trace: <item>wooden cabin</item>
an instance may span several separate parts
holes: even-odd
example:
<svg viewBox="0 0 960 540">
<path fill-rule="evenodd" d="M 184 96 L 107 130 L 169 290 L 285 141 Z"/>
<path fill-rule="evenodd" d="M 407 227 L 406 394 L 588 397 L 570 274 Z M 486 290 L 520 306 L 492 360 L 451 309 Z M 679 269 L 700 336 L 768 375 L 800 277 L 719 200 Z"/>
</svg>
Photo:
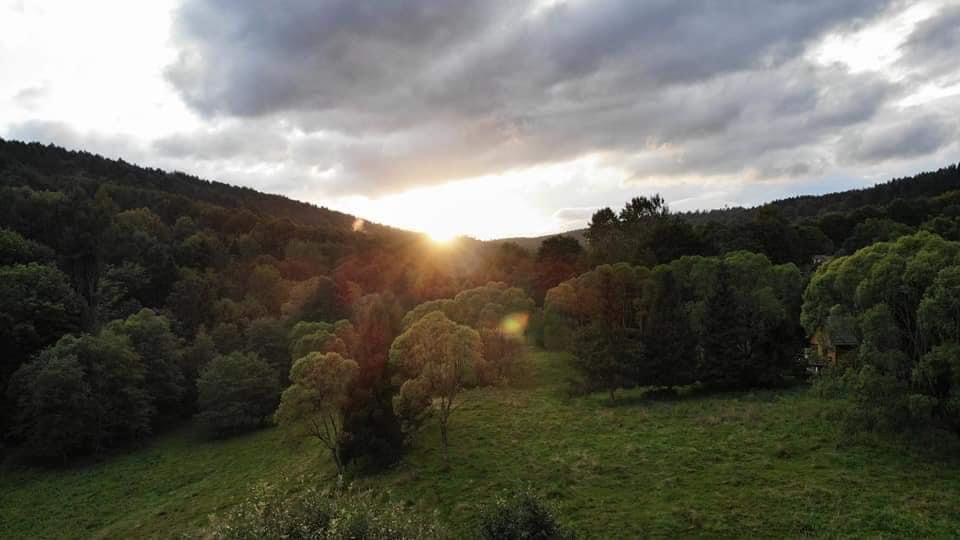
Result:
<svg viewBox="0 0 960 540">
<path fill-rule="evenodd" d="M 827 364 L 821 367 L 835 366 L 842 357 L 856 350 L 859 345 L 859 341 L 853 329 L 849 325 L 839 324 L 828 324 L 826 328 L 820 330 L 811 337 L 811 345 L 817 356 Z"/>
</svg>

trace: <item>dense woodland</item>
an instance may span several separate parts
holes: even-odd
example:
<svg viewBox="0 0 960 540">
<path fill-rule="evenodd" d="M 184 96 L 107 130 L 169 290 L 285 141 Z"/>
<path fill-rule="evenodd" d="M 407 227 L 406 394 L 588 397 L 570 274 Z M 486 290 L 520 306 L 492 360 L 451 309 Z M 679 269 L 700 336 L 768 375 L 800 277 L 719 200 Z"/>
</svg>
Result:
<svg viewBox="0 0 960 540">
<path fill-rule="evenodd" d="M 619 211 L 599 209 L 589 223 L 586 246 L 563 234 L 546 240 L 533 253 L 514 243 L 486 243 L 466 239 L 442 248 L 417 235 L 273 195 L 37 144 L 0 140 L 0 428 L 5 456 L 25 462 L 57 466 L 130 448 L 192 419 L 212 437 L 223 437 L 273 424 L 323 444 L 341 473 L 386 467 L 401 457 L 410 435 L 426 422 L 438 423 L 445 457 L 459 392 L 470 387 L 523 384 L 527 338 L 546 349 L 570 351 L 578 377 L 569 384 L 574 393 L 603 391 L 616 401 L 618 390 L 644 386 L 674 395 L 678 389 L 731 390 L 789 385 L 808 377 L 810 337 L 825 345 L 840 327 L 856 341 L 819 379 L 818 389 L 848 400 L 847 426 L 902 434 L 922 430 L 960 434 L 960 172 L 955 166 L 857 191 L 779 201 L 755 208 L 675 215 L 659 196 L 633 198 Z"/>
</svg>

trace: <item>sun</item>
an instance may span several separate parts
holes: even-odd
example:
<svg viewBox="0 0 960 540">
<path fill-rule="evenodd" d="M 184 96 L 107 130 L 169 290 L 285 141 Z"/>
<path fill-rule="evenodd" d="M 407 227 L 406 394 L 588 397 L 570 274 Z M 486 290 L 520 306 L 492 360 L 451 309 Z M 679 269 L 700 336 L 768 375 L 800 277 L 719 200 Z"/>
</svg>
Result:
<svg viewBox="0 0 960 540">
<path fill-rule="evenodd" d="M 439 230 L 430 231 L 426 233 L 433 243 L 443 245 L 448 244 L 458 237 L 457 233 L 449 229 L 441 229 Z"/>
</svg>

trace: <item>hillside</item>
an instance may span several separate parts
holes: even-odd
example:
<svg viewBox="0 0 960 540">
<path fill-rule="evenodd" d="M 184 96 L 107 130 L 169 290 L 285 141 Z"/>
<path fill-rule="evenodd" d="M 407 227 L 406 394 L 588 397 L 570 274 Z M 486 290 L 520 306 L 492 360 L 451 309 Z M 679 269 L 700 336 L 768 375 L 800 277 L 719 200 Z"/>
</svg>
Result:
<svg viewBox="0 0 960 540">
<path fill-rule="evenodd" d="M 509 243 L 513 243 L 534 254 L 539 248 L 543 241 L 557 235 L 547 235 L 536 237 L 518 237 L 493 240 L 489 242 L 495 244 Z M 582 246 L 586 247 L 588 242 L 585 236 L 587 229 L 576 229 L 578 230 L 566 231 L 560 234 L 571 237 L 577 240 Z"/>
<path fill-rule="evenodd" d="M 933 171 L 924 172 L 908 177 L 897 178 L 869 187 L 819 195 L 804 195 L 776 200 L 749 208 L 739 207 L 681 212 L 674 214 L 692 225 L 729 224 L 747 222 L 757 213 L 763 211 L 774 211 L 790 222 L 814 219 L 829 214 L 849 214 L 871 208 L 880 208 L 896 202 L 903 203 L 909 200 L 935 197 L 951 191 L 960 190 L 960 166 L 955 164 Z M 498 239 L 492 242 L 513 242 L 534 253 L 544 240 L 557 235 L 546 235 L 539 237 L 525 237 Z M 585 248 L 587 227 L 558 233 L 576 238 Z"/>
<path fill-rule="evenodd" d="M 357 217 L 333 210 L 298 201 L 279 195 L 264 193 L 248 188 L 203 179 L 180 172 L 167 172 L 159 169 L 145 168 L 121 160 L 114 160 L 82 151 L 71 151 L 57 146 L 0 139 L 0 185 L 27 185 L 35 189 L 63 189 L 65 182 L 80 187 L 107 184 L 138 190 L 161 192 L 193 201 L 230 209 L 246 209 L 260 216 L 287 219 L 304 226 L 334 228 L 349 232 Z M 388 229 L 370 222 L 370 231 L 384 231 Z"/>
<path fill-rule="evenodd" d="M 563 520 L 588 537 L 758 537 L 956 537 L 960 532 L 954 501 L 960 499 L 960 471 L 955 464 L 930 460 L 888 441 L 839 444 L 832 417 L 833 406 L 804 389 L 725 394 L 663 402 L 640 400 L 628 393 L 612 408 L 604 396 L 566 398 L 564 382 L 569 375 L 566 355 L 534 352 L 535 372 L 530 386 L 521 389 L 489 388 L 468 392 L 452 423 L 451 471 L 443 472 L 434 423 L 416 437 L 410 454 L 393 470 L 360 480 L 358 487 L 388 493 L 392 499 L 439 510 L 458 537 L 468 531 L 480 505 L 504 489 L 532 485 L 556 505 Z M 208 522 L 208 514 L 226 512 L 260 480 L 274 483 L 306 474 L 325 483 L 332 466 L 319 447 L 288 442 L 274 429 L 219 442 L 202 440 L 190 429 L 169 435 L 143 449 L 92 466 L 61 471 L 6 471 L 0 478 L 0 520 L 11 537 L 53 538 L 65 535 L 91 537 L 167 537 L 194 533 Z"/>
</svg>

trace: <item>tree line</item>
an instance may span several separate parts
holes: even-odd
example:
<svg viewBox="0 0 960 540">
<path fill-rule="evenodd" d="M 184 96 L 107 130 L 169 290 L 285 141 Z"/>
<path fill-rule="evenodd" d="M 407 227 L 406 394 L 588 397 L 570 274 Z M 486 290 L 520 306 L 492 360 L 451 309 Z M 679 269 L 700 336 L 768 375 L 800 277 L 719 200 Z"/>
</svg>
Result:
<svg viewBox="0 0 960 540">
<path fill-rule="evenodd" d="M 715 388 L 738 389 L 777 385 L 797 373 L 799 355 L 803 345 L 803 334 L 799 324 L 799 300 L 804 278 L 794 264 L 774 265 L 764 256 L 747 252 L 735 252 L 722 257 L 685 257 L 651 268 L 622 263 L 603 265 L 560 284 L 547 293 L 541 333 L 547 348 L 569 350 L 575 355 L 574 366 L 582 376 L 585 389 L 609 391 L 612 400 L 619 388 L 652 387 L 671 390 L 697 383 Z"/>
<path fill-rule="evenodd" d="M 196 416 L 213 434 L 224 435 L 278 421 L 291 425 L 326 419 L 312 434 L 326 440 L 340 462 L 389 463 L 428 413 L 439 414 L 443 446 L 459 389 L 523 379 L 522 345 L 513 332 L 529 323 L 544 346 L 573 351 L 586 387 L 608 391 L 639 385 L 672 388 L 698 383 L 724 389 L 779 384 L 796 372 L 805 337 L 840 321 L 856 330 L 858 349 L 870 343 L 859 300 L 833 292 L 820 311 L 799 307 L 823 296 L 824 273 L 869 264 L 873 246 L 919 236 L 960 241 L 960 180 L 956 166 L 856 192 L 778 202 L 753 210 L 733 209 L 705 221 L 672 212 L 660 196 L 633 198 L 618 212 L 602 208 L 592 217 L 586 246 L 563 234 L 547 239 L 534 254 L 514 244 L 465 241 L 439 251 L 422 237 L 287 199 L 48 146 L 0 141 L 0 349 L 0 436 L 4 447 L 55 460 L 129 446 Z M 871 310 L 871 325 L 889 324 L 908 360 L 885 372 L 899 383 L 912 419 L 922 409 L 941 421 L 953 406 L 946 365 L 946 338 L 931 339 L 913 303 L 889 300 L 887 320 Z M 938 372 L 934 390 L 920 392 L 911 365 Z M 924 299 L 925 286 L 886 281 L 907 299 Z M 850 271 L 839 283 L 856 291 L 869 274 Z M 801 294 L 817 263 L 835 256 L 846 257 L 818 267 L 805 296 Z M 870 346 L 890 357 L 893 345 Z"/>
</svg>

